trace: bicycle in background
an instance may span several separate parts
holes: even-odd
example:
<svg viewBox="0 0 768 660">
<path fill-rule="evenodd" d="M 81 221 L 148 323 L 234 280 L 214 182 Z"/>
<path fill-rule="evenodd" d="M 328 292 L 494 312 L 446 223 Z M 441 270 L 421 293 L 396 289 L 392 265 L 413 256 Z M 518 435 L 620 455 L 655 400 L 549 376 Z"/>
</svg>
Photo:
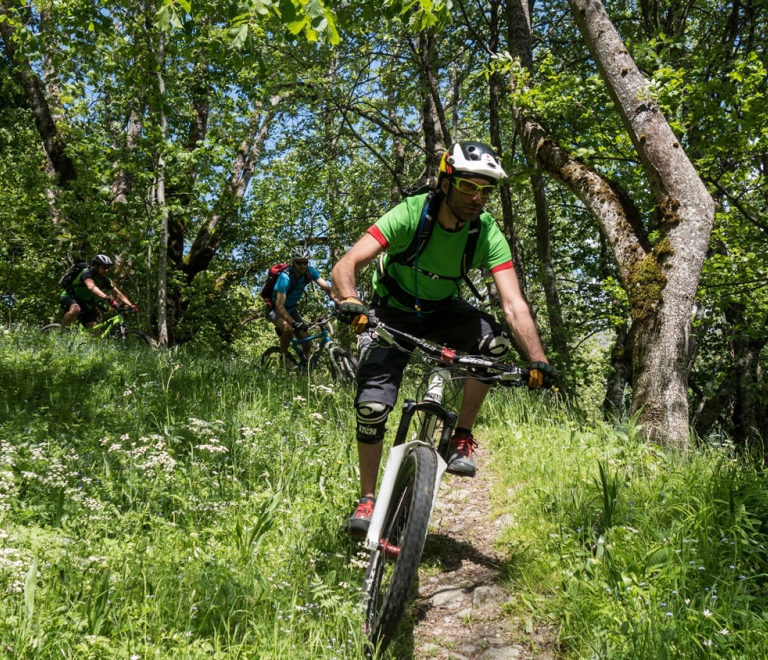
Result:
<svg viewBox="0 0 768 660">
<path fill-rule="evenodd" d="M 312 373 L 320 369 L 327 369 L 334 379 L 344 383 L 351 383 L 355 381 L 359 361 L 348 351 L 342 348 L 334 339 L 330 316 L 309 325 L 307 337 L 302 339 L 292 338 L 291 343 L 285 358 L 285 366 L 304 374 Z M 277 367 L 281 360 L 281 356 L 279 346 L 274 346 L 267 349 L 261 356 L 261 363 L 273 369 Z M 313 341 L 317 342 L 312 348 L 309 356 L 305 355 L 303 346 Z"/>
<path fill-rule="evenodd" d="M 155 346 L 154 340 L 146 333 L 140 330 L 129 327 L 125 315 L 135 313 L 130 306 L 119 302 L 115 309 L 117 313 L 90 328 L 83 328 L 83 330 L 96 337 L 108 337 L 112 339 L 119 345 L 128 347 L 137 346 Z M 52 323 L 43 326 L 40 330 L 44 332 L 50 332 L 62 329 L 61 323 Z"/>
<path fill-rule="evenodd" d="M 445 400 L 447 393 L 462 379 L 481 376 L 484 381 L 510 386 L 527 385 L 530 371 L 484 357 L 467 355 L 461 356 L 454 351 L 372 320 L 370 324 L 377 341 L 411 354 L 428 367 L 428 372 L 419 389 L 421 401 L 407 399 L 404 403 L 396 435 L 386 463 L 365 544 L 370 553 L 363 589 L 364 593 L 365 633 L 370 643 L 370 652 L 385 650 L 393 638 L 418 570 L 439 485 L 447 466 L 448 447 L 458 416 Z"/>
</svg>

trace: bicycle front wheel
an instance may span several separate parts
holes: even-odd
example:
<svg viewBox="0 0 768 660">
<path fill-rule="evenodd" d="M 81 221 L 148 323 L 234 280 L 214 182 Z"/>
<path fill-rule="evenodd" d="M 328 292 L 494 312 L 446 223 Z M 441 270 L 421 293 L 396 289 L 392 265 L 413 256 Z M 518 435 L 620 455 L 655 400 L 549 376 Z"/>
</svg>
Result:
<svg viewBox="0 0 768 660">
<path fill-rule="evenodd" d="M 332 363 L 331 367 L 331 371 L 334 377 L 344 383 L 349 384 L 355 382 L 357 372 L 359 364 L 357 359 L 348 351 L 342 349 L 338 349 L 329 354 L 329 358 Z"/>
<path fill-rule="evenodd" d="M 143 347 L 148 346 L 154 346 L 154 340 L 147 334 L 139 330 L 131 328 L 116 326 L 110 334 L 119 346 L 123 346 L 127 348 Z"/>
<path fill-rule="evenodd" d="M 419 445 L 407 453 L 399 469 L 388 511 L 384 522 L 382 538 L 378 548 L 371 553 L 365 580 L 365 632 L 372 646 L 382 652 L 392 640 L 417 573 L 428 529 L 437 466 L 436 455 L 430 447 Z"/>
<path fill-rule="evenodd" d="M 48 333 L 61 329 L 61 323 L 52 323 L 42 326 L 39 332 Z"/>
<path fill-rule="evenodd" d="M 272 346 L 264 351 L 261 357 L 261 364 L 266 367 L 271 371 L 275 371 L 278 367 L 283 365 L 283 359 L 278 346 Z M 298 369 L 298 365 L 294 357 L 289 353 L 285 355 L 284 367 L 292 371 Z"/>
</svg>

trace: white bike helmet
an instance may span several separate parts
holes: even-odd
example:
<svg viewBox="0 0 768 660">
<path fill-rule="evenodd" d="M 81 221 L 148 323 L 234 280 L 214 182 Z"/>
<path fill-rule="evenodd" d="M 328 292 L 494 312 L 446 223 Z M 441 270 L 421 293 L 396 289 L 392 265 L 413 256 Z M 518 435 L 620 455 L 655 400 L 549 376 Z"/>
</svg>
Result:
<svg viewBox="0 0 768 660">
<path fill-rule="evenodd" d="M 443 155 L 439 167 L 441 176 L 463 175 L 468 176 L 480 176 L 495 182 L 507 177 L 495 153 L 489 146 L 479 142 L 468 142 L 458 142 L 451 146 Z"/>
<path fill-rule="evenodd" d="M 100 265 L 109 267 L 113 266 L 112 260 L 107 256 L 103 254 L 97 254 L 92 261 L 92 265 Z"/>
<path fill-rule="evenodd" d="M 291 250 L 290 254 L 291 260 L 310 260 L 310 254 L 308 248 L 301 246 L 296 246 Z"/>
</svg>

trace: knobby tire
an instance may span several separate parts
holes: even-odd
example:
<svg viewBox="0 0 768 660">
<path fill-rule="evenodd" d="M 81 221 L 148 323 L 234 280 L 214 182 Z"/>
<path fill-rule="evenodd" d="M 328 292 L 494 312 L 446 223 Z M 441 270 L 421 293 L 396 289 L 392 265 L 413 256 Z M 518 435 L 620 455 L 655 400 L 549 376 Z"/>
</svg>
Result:
<svg viewBox="0 0 768 660">
<path fill-rule="evenodd" d="M 371 553 L 365 580 L 365 632 L 373 649 L 384 650 L 391 642 L 403 612 L 413 582 L 416 577 L 427 534 L 433 498 L 437 465 L 435 452 L 429 447 L 417 445 L 407 453 L 399 469 L 392 497 L 383 528 L 383 542 L 399 546 L 400 552 L 396 560 L 387 560 L 381 547 Z"/>
<path fill-rule="evenodd" d="M 277 369 L 281 362 L 280 350 L 278 346 L 273 346 L 264 351 L 261 357 L 261 364 L 273 371 Z M 285 366 L 291 370 L 295 370 L 299 368 L 295 358 L 289 353 L 285 357 Z"/>
<path fill-rule="evenodd" d="M 154 340 L 147 334 L 139 330 L 131 328 L 125 328 L 124 335 L 117 325 L 111 332 L 110 334 L 117 344 L 130 348 L 137 346 L 154 346 Z"/>
<path fill-rule="evenodd" d="M 335 349 L 332 356 L 329 355 L 329 359 L 337 364 L 338 370 L 332 365 L 330 369 L 334 378 L 338 379 L 345 383 L 350 384 L 355 382 L 358 366 L 358 360 L 348 351 L 341 349 Z"/>
<path fill-rule="evenodd" d="M 52 323 L 42 326 L 40 329 L 41 332 L 49 332 L 60 329 L 62 324 L 58 323 Z"/>
</svg>

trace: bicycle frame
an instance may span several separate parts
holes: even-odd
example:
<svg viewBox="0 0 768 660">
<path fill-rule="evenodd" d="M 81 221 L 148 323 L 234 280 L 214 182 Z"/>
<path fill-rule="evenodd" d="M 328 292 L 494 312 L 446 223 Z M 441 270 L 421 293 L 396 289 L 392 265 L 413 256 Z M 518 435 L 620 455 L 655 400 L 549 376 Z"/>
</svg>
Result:
<svg viewBox="0 0 768 660">
<path fill-rule="evenodd" d="M 121 325 L 125 326 L 126 324 L 125 320 L 120 312 L 111 317 L 88 329 L 96 337 L 107 337 L 114 327 L 118 327 Z"/>
<path fill-rule="evenodd" d="M 336 349 L 338 345 L 332 335 L 329 317 L 313 324 L 312 328 L 318 328 L 319 332 L 315 331 L 307 337 L 301 339 L 291 338 L 291 346 L 299 369 L 303 372 L 308 372 L 316 368 L 323 352 L 327 353 L 334 375 L 342 379 L 346 376 L 344 366 L 339 363 Z M 300 346 L 314 340 L 319 340 L 316 350 L 307 358 Z"/>
<path fill-rule="evenodd" d="M 322 321 L 314 326 L 319 329 L 319 333 L 310 335 L 301 339 L 294 337 L 291 338 L 291 346 L 296 357 L 297 363 L 302 370 L 308 370 L 316 366 L 323 348 L 329 345 L 332 341 L 331 337 L 326 327 L 327 321 Z M 301 346 L 314 340 L 319 340 L 318 345 L 314 353 L 308 359 L 301 347 Z"/>
<path fill-rule="evenodd" d="M 447 447 L 458 419 L 458 415 L 442 406 L 446 384 L 451 378 L 451 372 L 444 366 L 456 360 L 468 364 L 472 363 L 473 357 L 457 358 L 455 351 L 443 348 L 442 353 L 438 350 L 440 361 L 431 372 L 423 401 L 418 403 L 412 400 L 405 400 L 395 440 L 389 453 L 364 547 L 372 551 L 379 548 L 383 524 L 388 510 L 398 471 L 410 447 L 424 445 L 432 448 L 436 452 L 437 466 L 430 517 L 435 504 L 440 483 L 447 467 L 446 461 L 441 454 Z M 429 344 L 388 327 L 384 328 L 378 323 L 377 335 L 388 343 L 394 344 L 394 337 L 400 337 L 416 343 L 424 350 L 431 351 L 434 358 L 434 350 Z M 418 432 L 417 440 L 406 442 L 406 437 L 413 415 L 423 411 L 427 416 Z M 444 425 L 437 448 L 434 437 L 439 421 Z M 509 369 L 512 375 L 527 373 L 525 370 Z M 480 366 L 485 360 L 479 359 L 476 363 Z"/>
</svg>

